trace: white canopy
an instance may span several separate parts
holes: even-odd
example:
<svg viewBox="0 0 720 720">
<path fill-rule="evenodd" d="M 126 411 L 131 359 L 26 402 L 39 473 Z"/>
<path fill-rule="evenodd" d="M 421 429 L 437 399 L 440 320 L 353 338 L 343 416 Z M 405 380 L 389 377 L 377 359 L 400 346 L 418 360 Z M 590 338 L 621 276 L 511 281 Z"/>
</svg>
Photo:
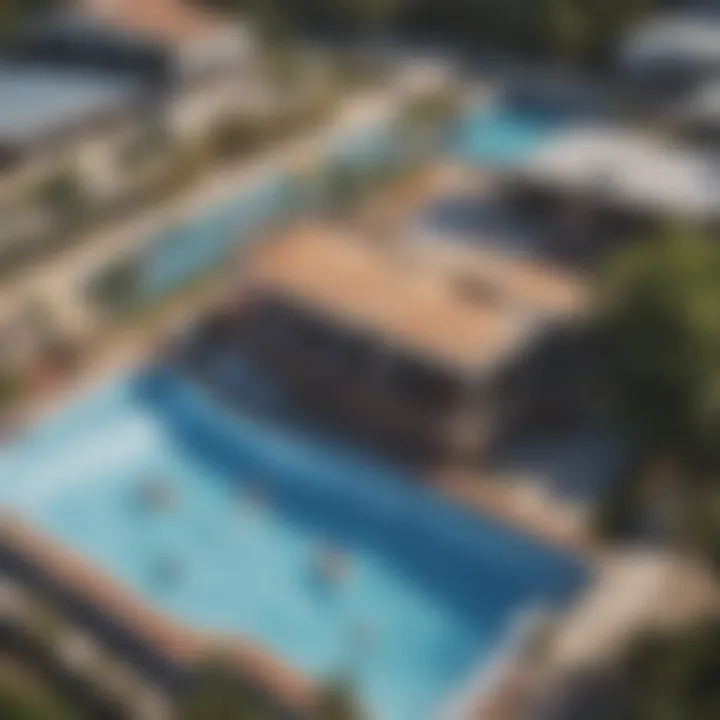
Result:
<svg viewBox="0 0 720 720">
<path fill-rule="evenodd" d="M 709 11 L 685 11 L 655 17 L 641 26 L 625 40 L 620 51 L 620 63 L 625 70 L 635 73 L 657 70 L 672 70 L 695 71 L 720 70 L 720 13 Z"/>
<path fill-rule="evenodd" d="M 653 140 L 637 132 L 609 127 L 605 128 L 584 128 L 560 134 L 557 139 L 548 143 L 521 168 L 520 173 L 536 182 L 574 193 L 583 193 L 626 208 L 704 220 L 720 215 L 720 156 L 709 152 L 698 152 Z"/>
</svg>

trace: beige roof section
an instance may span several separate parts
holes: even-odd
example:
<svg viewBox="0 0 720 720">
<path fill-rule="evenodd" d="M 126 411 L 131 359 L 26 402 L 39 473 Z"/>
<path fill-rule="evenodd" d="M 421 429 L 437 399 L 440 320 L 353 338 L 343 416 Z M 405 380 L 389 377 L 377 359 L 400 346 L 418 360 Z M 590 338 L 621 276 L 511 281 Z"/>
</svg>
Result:
<svg viewBox="0 0 720 720">
<path fill-rule="evenodd" d="M 526 255 L 510 255 L 499 250 L 454 241 L 441 237 L 420 237 L 416 240 L 418 249 L 429 263 L 450 273 L 470 279 L 484 280 L 496 287 L 504 296 L 509 303 L 519 308 L 555 316 L 568 315 L 583 312 L 588 306 L 590 298 L 589 282 L 578 273 Z"/>
<path fill-rule="evenodd" d="M 363 241 L 328 226 L 308 225 L 295 230 L 269 245 L 258 248 L 249 261 L 247 270 L 250 287 L 272 292 L 383 337 L 391 344 L 422 353 L 440 362 L 466 370 L 478 370 L 496 362 L 518 347 L 537 321 L 494 294 L 461 289 L 454 277 L 413 256 Z"/>
<path fill-rule="evenodd" d="M 213 14 L 186 0 L 80 0 L 79 7 L 108 23 L 123 29 L 153 36 L 171 43 L 200 40 L 211 36 L 224 28 L 224 24 Z"/>
</svg>

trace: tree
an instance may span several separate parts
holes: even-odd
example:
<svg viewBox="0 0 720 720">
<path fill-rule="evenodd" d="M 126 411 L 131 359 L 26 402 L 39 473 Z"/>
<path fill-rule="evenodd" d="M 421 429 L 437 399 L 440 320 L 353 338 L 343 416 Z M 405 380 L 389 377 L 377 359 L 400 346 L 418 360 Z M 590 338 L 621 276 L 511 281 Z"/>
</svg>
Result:
<svg viewBox="0 0 720 720">
<path fill-rule="evenodd" d="M 610 265 L 604 280 L 604 299 L 600 323 L 606 351 L 604 364 L 606 384 L 614 415 L 649 453 L 671 457 L 692 473 L 711 474 L 720 469 L 720 359 L 720 245 L 694 233 L 673 231 L 652 242 L 639 243 L 619 255 Z"/>
<path fill-rule="evenodd" d="M 350 684 L 345 681 L 334 681 L 321 690 L 316 713 L 318 720 L 362 720 L 364 716 L 361 712 Z"/>
<path fill-rule="evenodd" d="M 720 717 L 720 619 L 712 618 L 675 633 L 650 633 L 638 638 L 631 648 L 623 668 L 623 688 L 619 701 L 612 709 L 612 720 L 713 720 Z"/>
<path fill-rule="evenodd" d="M 189 693 L 182 702 L 178 714 L 178 720 L 269 720 L 269 715 L 265 714 L 259 706 L 257 699 L 239 681 L 238 676 L 234 669 L 221 660 L 211 660 L 202 666 L 198 671 Z"/>
<path fill-rule="evenodd" d="M 10 720 L 79 720 L 83 717 L 79 712 L 75 712 L 55 698 L 37 688 L 18 684 L 11 685 L 7 684 L 0 684 L 0 718 Z"/>
<path fill-rule="evenodd" d="M 599 512 L 598 527 L 607 536 L 643 528 L 694 549 L 720 569 L 720 407 L 720 245 L 696 233 L 675 230 L 651 241 L 635 244 L 611 261 L 604 275 L 599 330 L 603 344 L 602 363 L 604 386 L 611 415 L 631 440 L 636 454 L 616 488 Z"/>
<path fill-rule="evenodd" d="M 383 34 L 389 30 L 404 4 L 403 0 L 343 0 L 341 5 L 357 29 L 371 39 Z"/>
<path fill-rule="evenodd" d="M 647 15 L 659 4 L 658 0 L 541 0 L 537 4 L 537 27 L 544 36 L 543 46 L 550 55 L 571 62 L 589 62 L 608 61 L 624 35 L 640 20 Z"/>
<path fill-rule="evenodd" d="M 190 691 L 181 703 L 177 714 L 178 720 L 271 720 L 276 717 L 262 701 L 260 697 L 240 681 L 237 671 L 232 666 L 221 659 L 212 659 L 203 664 L 198 670 Z M 317 720 L 362 720 L 364 716 L 360 712 L 350 685 L 344 681 L 334 681 L 320 689 L 313 717 Z"/>
<path fill-rule="evenodd" d="M 0 3 L 0 41 L 11 38 L 14 33 L 37 14 L 52 7 L 54 3 L 53 0 L 3 0 Z"/>
<path fill-rule="evenodd" d="M 79 220 L 85 208 L 85 196 L 83 184 L 76 168 L 68 167 L 59 170 L 54 174 L 45 179 L 40 185 L 38 192 L 39 202 L 53 213 L 58 220 L 67 225 L 72 225 Z"/>
</svg>

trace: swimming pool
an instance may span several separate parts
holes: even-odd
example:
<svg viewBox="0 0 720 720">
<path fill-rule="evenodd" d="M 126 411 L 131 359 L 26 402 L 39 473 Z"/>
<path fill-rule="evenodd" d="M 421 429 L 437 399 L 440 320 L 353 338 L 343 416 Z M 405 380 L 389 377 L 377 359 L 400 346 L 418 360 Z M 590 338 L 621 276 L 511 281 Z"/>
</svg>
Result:
<svg viewBox="0 0 720 720">
<path fill-rule="evenodd" d="M 323 199 L 313 190 L 311 182 L 295 176 L 293 172 L 274 170 L 249 188 L 206 209 L 177 226 L 161 233 L 150 240 L 142 258 L 142 276 L 139 290 L 145 301 L 165 295 L 205 272 L 219 266 L 236 248 L 241 247 L 265 231 L 295 217 L 300 212 L 310 210 Z M 403 144 L 393 125 L 383 123 L 350 134 L 342 138 L 329 148 L 320 164 L 326 170 L 337 164 L 362 170 L 370 170 L 403 159 Z"/>
<path fill-rule="evenodd" d="M 251 637 L 289 663 L 318 678 L 349 671 L 365 704 L 380 720 L 421 720 L 429 717 L 457 686 L 493 661 L 516 621 L 531 608 L 565 602 L 585 579 L 585 570 L 577 563 L 493 523 L 466 515 L 396 471 L 360 454 L 292 437 L 223 410 L 186 380 L 156 371 L 119 379 L 81 399 L 0 454 L 0 505 L 12 508 L 115 577 L 157 607 L 193 627 Z M 318 552 L 327 547 L 342 548 L 348 561 L 346 577 L 335 586 L 318 579 Z M 148 478 L 162 478 L 173 499 L 168 507 L 155 509 L 140 501 Z M 171 558 L 183 572 L 170 584 L 157 576 L 158 563 Z"/>
<path fill-rule="evenodd" d="M 450 150 L 451 154 L 464 160 L 481 165 L 504 168 L 518 164 L 532 156 L 539 148 L 567 124 L 567 118 L 560 113 L 546 108 L 536 108 L 528 106 L 507 104 L 491 107 L 474 108 L 458 120 L 450 135 Z"/>
<path fill-rule="evenodd" d="M 250 188 L 246 188 L 241 195 L 220 202 L 180 225 L 164 232 L 152 239 L 142 258 L 142 272 L 139 291 L 146 301 L 167 294 L 205 272 L 219 266 L 235 248 L 245 243 L 256 234 L 289 217 L 303 205 L 304 199 L 302 186 L 290 174 L 272 174 Z"/>
</svg>

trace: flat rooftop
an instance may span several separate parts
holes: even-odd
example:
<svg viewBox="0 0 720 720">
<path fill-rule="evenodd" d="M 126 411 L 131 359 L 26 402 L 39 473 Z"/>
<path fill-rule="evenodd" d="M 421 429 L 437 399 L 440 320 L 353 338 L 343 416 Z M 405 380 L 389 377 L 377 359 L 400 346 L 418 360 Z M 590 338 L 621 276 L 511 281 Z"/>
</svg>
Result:
<svg viewBox="0 0 720 720">
<path fill-rule="evenodd" d="M 590 293 L 587 280 L 572 272 L 555 266 L 549 261 L 534 259 L 523 253 L 510 254 L 500 250 L 500 242 L 480 246 L 449 241 L 442 237 L 434 238 L 430 235 L 423 237 L 422 251 L 430 263 L 471 280 L 488 283 L 498 288 L 508 302 L 517 308 L 547 316 L 568 316 L 584 312 L 588 306 Z"/>
<path fill-rule="evenodd" d="M 259 248 L 249 260 L 247 270 L 250 287 L 271 294 L 335 319 L 341 323 L 386 339 L 389 346 L 400 347 L 461 371 L 483 371 L 518 350 L 538 327 L 541 313 L 508 294 L 511 288 L 478 276 L 463 276 L 440 269 L 420 253 L 407 252 L 375 244 L 328 226 L 309 225 L 294 230 L 267 246 Z M 520 269 L 512 283 L 532 285 L 528 269 Z"/>
<path fill-rule="evenodd" d="M 0 65 L 0 145 L 19 148 L 72 129 L 76 125 L 88 123 L 102 116 L 112 117 L 117 111 L 126 109 L 139 89 L 137 84 L 123 79 L 89 71 L 67 70 L 3 61 Z"/>
</svg>

